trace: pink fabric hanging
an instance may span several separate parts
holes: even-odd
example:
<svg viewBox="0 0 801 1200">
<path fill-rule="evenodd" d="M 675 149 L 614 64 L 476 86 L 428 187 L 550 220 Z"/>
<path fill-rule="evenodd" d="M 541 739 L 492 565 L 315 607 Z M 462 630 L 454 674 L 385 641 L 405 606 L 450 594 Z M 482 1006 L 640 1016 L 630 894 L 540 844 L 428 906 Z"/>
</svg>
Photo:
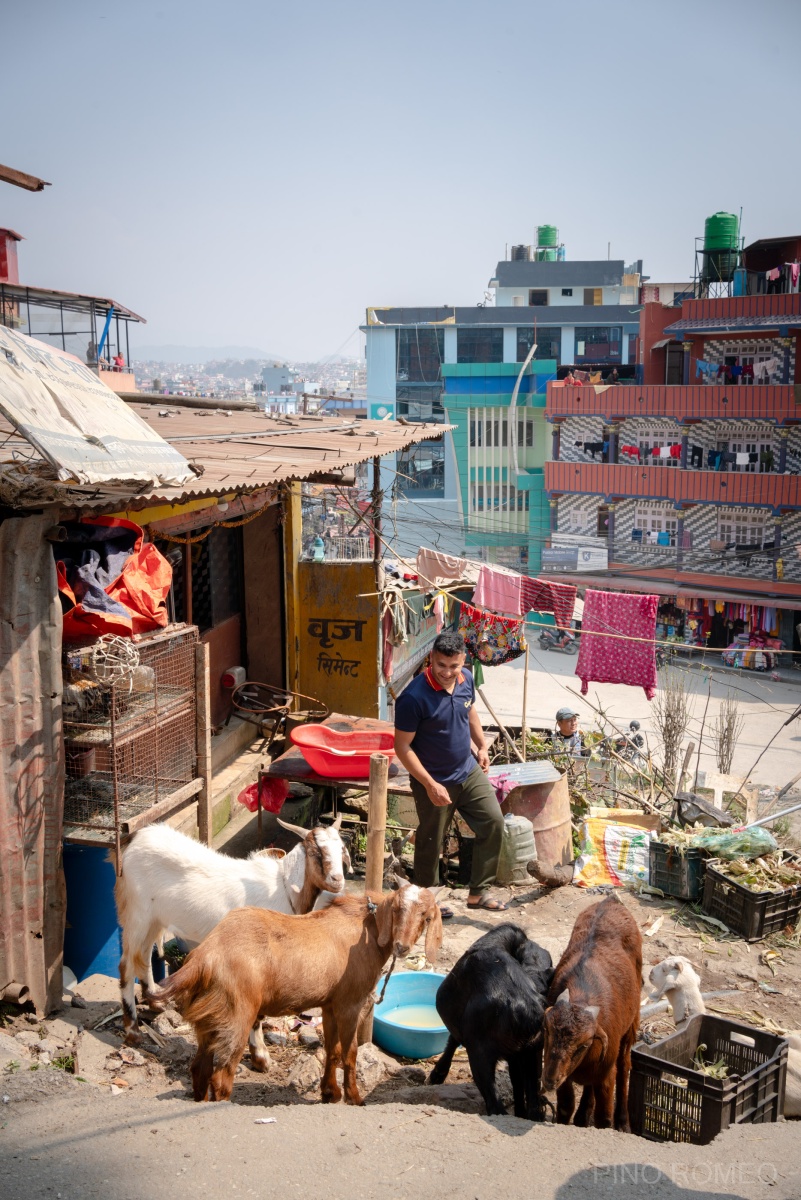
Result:
<svg viewBox="0 0 801 1200">
<path fill-rule="evenodd" d="M 519 617 L 524 612 L 521 608 L 521 586 L 522 582 L 521 575 L 501 570 L 492 566 L 482 564 L 473 599 L 477 607 Z"/>
<path fill-rule="evenodd" d="M 585 597 L 580 649 L 575 673 L 582 681 L 581 694 L 587 694 L 589 682 L 617 683 L 643 687 L 647 698 L 652 701 L 657 689 L 657 679 L 654 643 L 659 596 L 654 595 L 624 594 L 587 589 Z M 618 634 L 624 637 L 597 636 L 593 634 Z"/>
</svg>

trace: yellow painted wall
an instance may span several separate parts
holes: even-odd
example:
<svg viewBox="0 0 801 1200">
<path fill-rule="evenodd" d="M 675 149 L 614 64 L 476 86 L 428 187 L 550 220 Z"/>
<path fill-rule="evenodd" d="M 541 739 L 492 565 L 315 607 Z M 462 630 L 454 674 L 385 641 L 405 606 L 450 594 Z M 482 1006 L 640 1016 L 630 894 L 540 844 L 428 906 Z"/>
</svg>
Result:
<svg viewBox="0 0 801 1200">
<path fill-rule="evenodd" d="M 296 565 L 298 585 L 299 690 L 324 702 L 332 711 L 364 717 L 379 717 L 379 639 L 378 596 L 361 593 L 376 593 L 375 577 L 372 563 L 321 563 L 301 562 Z"/>
</svg>

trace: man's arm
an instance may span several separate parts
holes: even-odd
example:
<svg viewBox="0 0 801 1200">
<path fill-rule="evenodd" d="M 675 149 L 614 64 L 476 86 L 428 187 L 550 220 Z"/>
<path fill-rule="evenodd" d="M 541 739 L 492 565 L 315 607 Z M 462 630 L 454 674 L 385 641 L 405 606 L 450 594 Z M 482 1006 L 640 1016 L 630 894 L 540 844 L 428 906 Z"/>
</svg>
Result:
<svg viewBox="0 0 801 1200">
<path fill-rule="evenodd" d="M 471 739 L 478 752 L 478 762 L 482 770 L 486 773 L 489 768 L 489 759 L 485 736 L 477 710 L 475 703 L 470 707 L 469 718 L 469 724 Z"/>
<path fill-rule="evenodd" d="M 408 732 L 395 728 L 394 745 L 396 755 L 409 774 L 424 786 L 431 802 L 437 806 L 448 806 L 451 802 L 446 788 L 435 780 L 426 770 L 416 753 L 412 749 L 411 744 L 415 736 L 415 731 Z"/>
</svg>

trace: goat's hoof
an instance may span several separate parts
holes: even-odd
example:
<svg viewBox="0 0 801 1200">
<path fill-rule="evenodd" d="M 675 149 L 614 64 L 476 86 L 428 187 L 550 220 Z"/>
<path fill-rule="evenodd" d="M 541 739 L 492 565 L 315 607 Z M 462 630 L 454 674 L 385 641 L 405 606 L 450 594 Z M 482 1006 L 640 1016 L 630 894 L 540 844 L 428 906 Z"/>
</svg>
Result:
<svg viewBox="0 0 801 1200">
<path fill-rule="evenodd" d="M 322 1103 L 328 1104 L 333 1103 L 338 1103 L 342 1098 L 342 1092 L 339 1090 L 334 1091 L 332 1090 L 321 1093 L 321 1097 Z"/>
<path fill-rule="evenodd" d="M 352 1096 L 346 1096 L 345 1100 L 346 1104 L 364 1107 L 365 1103 L 364 1099 L 357 1093 Z"/>
<path fill-rule="evenodd" d="M 263 1056 L 256 1056 L 251 1053 L 250 1057 L 251 1069 L 256 1072 L 265 1072 L 269 1069 L 270 1063 L 270 1059 Z"/>
<path fill-rule="evenodd" d="M 124 1044 L 133 1047 L 140 1045 L 142 1042 L 142 1036 L 137 1026 L 126 1031 L 124 1037 Z"/>
</svg>

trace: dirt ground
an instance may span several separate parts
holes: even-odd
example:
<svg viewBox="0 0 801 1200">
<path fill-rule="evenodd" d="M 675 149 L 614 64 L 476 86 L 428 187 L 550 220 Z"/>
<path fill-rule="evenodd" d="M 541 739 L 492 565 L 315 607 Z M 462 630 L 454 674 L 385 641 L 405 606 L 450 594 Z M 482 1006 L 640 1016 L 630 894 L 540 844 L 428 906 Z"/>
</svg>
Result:
<svg viewBox="0 0 801 1200">
<path fill-rule="evenodd" d="M 188 1090 L 188 1064 L 194 1049 L 191 1031 L 175 1013 L 160 1014 L 137 1052 L 122 1046 L 116 981 L 97 975 L 76 987 L 78 999 L 44 1022 L 29 1013 L 8 1017 L 0 1036 L 0 1155 L 4 1198 L 168 1195 L 178 1182 L 200 1196 L 220 1188 L 265 1197 L 299 1191 L 330 1200 L 339 1195 L 469 1197 L 517 1197 L 646 1196 L 679 1198 L 696 1194 L 801 1198 L 801 1147 L 794 1122 L 732 1129 L 707 1147 L 663 1146 L 617 1132 L 532 1125 L 512 1117 L 487 1119 L 462 1051 L 445 1085 L 431 1088 L 425 1081 L 431 1062 L 400 1062 L 369 1044 L 359 1050 L 359 1075 L 367 1109 L 320 1106 L 321 1051 L 314 1022 L 274 1021 L 269 1031 L 272 1065 L 266 1074 L 251 1072 L 247 1056 L 239 1070 L 231 1105 L 195 1105 Z M 781 937 L 748 946 L 691 917 L 687 905 L 618 893 L 643 929 L 647 965 L 675 952 L 689 957 L 701 976 L 703 991 L 729 989 L 735 994 L 709 1002 L 710 1009 L 775 1030 L 801 1028 L 801 951 Z M 466 912 L 464 890 L 450 893 L 455 916 L 447 923 L 438 969 L 448 970 L 474 939 L 503 919 L 513 919 L 557 959 L 580 910 L 601 898 L 571 886 L 549 891 L 534 885 L 498 892 L 512 901 L 506 918 Z M 643 1026 L 653 1039 L 672 1031 L 671 1018 L 657 1017 Z M 264 1154 L 264 1142 L 280 1140 L 280 1153 Z M 502 1072 L 502 1091 L 511 1099 L 507 1076 Z M 275 1127 L 253 1123 L 274 1116 Z M 421 952 L 409 964 L 424 965 Z"/>
</svg>

